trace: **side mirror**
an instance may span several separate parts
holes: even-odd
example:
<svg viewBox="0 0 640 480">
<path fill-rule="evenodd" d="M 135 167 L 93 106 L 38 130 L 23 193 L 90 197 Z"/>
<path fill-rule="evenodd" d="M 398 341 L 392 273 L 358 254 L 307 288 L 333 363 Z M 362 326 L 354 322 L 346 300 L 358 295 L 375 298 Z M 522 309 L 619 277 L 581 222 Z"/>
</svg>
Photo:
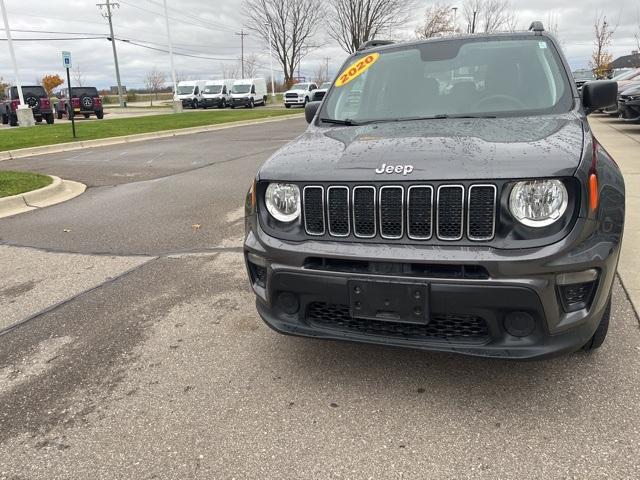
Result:
<svg viewBox="0 0 640 480">
<path fill-rule="evenodd" d="M 617 104 L 618 87 L 617 82 L 606 80 L 598 80 L 585 83 L 582 88 L 582 103 L 587 115 L 597 110 L 603 109 Z"/>
<path fill-rule="evenodd" d="M 306 121 L 310 124 L 313 120 L 322 102 L 318 101 L 313 101 L 308 103 L 307 103 L 305 107 L 305 115 Z"/>
</svg>

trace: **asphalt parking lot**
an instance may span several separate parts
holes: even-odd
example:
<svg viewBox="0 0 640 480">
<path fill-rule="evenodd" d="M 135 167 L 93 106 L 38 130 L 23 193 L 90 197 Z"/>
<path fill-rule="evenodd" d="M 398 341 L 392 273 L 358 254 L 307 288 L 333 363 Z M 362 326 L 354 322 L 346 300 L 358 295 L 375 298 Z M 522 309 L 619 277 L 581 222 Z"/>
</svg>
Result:
<svg viewBox="0 0 640 480">
<path fill-rule="evenodd" d="M 615 282 L 612 326 L 604 347 L 594 354 L 576 353 L 545 361 L 517 363 L 278 336 L 263 324 L 255 311 L 241 255 L 244 195 L 260 163 L 305 128 L 304 120 L 298 118 L 252 127 L 237 127 L 214 132 L 2 162 L 1 168 L 45 172 L 85 183 L 89 188 L 82 196 L 54 207 L 0 220 L 0 390 L 0 479 L 136 478 L 145 479 L 309 478 L 558 479 L 640 479 L 640 323 L 620 282 Z"/>
</svg>

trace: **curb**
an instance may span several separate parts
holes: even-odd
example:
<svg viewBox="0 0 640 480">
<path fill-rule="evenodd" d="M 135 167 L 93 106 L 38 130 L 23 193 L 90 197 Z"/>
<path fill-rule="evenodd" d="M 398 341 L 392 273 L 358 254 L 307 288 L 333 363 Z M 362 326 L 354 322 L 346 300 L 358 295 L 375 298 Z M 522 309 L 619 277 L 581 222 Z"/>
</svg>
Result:
<svg viewBox="0 0 640 480">
<path fill-rule="evenodd" d="M 276 117 L 224 123 L 222 124 L 161 131 L 91 140 L 65 143 L 43 146 L 26 148 L 0 152 L 0 161 L 22 158 L 38 155 L 57 153 L 78 150 L 86 148 L 114 145 L 163 138 L 214 131 L 237 127 L 250 125 L 283 121 L 298 118 L 302 118 L 304 114 L 290 114 Z"/>
<path fill-rule="evenodd" d="M 78 182 L 64 180 L 55 176 L 49 176 L 53 180 L 51 184 L 43 188 L 20 194 L 8 197 L 0 198 L 0 218 L 7 217 L 57 204 L 71 199 L 83 193 L 86 189 L 86 185 Z"/>
</svg>

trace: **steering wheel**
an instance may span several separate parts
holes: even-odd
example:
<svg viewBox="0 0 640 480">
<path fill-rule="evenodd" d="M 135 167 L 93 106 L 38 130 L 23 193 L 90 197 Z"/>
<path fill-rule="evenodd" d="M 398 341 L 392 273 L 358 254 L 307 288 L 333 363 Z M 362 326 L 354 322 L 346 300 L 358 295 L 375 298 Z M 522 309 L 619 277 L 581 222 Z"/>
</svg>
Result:
<svg viewBox="0 0 640 480">
<path fill-rule="evenodd" d="M 478 109 L 482 106 L 486 104 L 491 105 L 493 101 L 497 100 L 500 101 L 505 101 L 519 108 L 525 109 L 526 107 L 521 100 L 517 98 L 510 95 L 502 94 L 494 94 L 485 97 L 478 101 L 474 107 L 474 109 Z"/>
</svg>

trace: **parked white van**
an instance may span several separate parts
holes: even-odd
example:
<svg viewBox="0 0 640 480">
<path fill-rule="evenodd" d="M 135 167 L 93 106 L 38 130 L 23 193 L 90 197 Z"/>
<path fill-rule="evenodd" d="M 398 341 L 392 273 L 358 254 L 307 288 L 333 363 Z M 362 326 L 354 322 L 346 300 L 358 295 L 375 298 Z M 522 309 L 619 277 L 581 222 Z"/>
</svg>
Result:
<svg viewBox="0 0 640 480">
<path fill-rule="evenodd" d="M 265 78 L 255 78 L 253 79 L 243 79 L 235 81 L 232 90 L 232 99 L 231 108 L 242 106 L 252 108 L 256 105 L 266 105 L 267 97 L 267 90 Z"/>
<path fill-rule="evenodd" d="M 202 98 L 202 91 L 206 84 L 206 80 L 186 80 L 178 83 L 177 87 L 176 98 L 182 101 L 182 107 L 199 108 Z"/>
<path fill-rule="evenodd" d="M 231 91 L 233 87 L 234 80 L 225 79 L 227 80 L 207 80 L 202 93 L 202 99 L 200 102 L 200 106 L 206 109 L 206 108 L 211 107 L 224 108 L 231 103 Z"/>
</svg>

